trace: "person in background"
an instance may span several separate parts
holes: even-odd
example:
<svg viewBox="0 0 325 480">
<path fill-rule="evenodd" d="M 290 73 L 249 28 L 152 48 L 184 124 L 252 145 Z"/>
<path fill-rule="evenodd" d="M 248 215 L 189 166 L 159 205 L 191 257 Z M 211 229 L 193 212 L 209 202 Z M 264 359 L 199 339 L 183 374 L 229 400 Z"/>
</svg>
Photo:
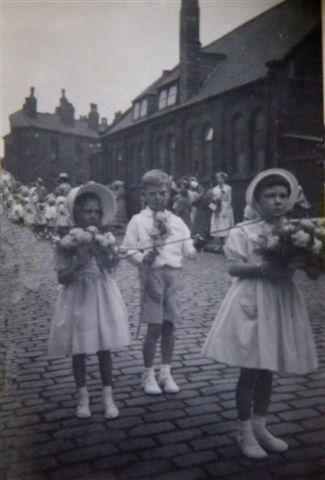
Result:
<svg viewBox="0 0 325 480">
<path fill-rule="evenodd" d="M 184 179 L 181 183 L 178 195 L 176 196 L 174 204 L 174 210 L 176 215 L 180 217 L 189 228 L 191 228 L 191 218 L 192 204 L 190 195 L 189 190 L 191 185 Z"/>
<path fill-rule="evenodd" d="M 113 221 L 113 225 L 112 226 L 120 230 L 123 230 L 127 222 L 126 204 L 125 203 L 126 193 L 125 189 L 124 182 L 120 180 L 116 180 L 111 184 L 110 188 L 112 191 L 116 201 L 117 206 L 116 215 Z"/>
<path fill-rule="evenodd" d="M 72 187 L 70 183 L 70 179 L 68 174 L 66 173 L 60 173 L 57 182 L 57 187 L 55 188 L 55 192 L 54 192 L 56 196 L 67 196 L 70 191 Z"/>
<path fill-rule="evenodd" d="M 232 205 L 232 188 L 226 183 L 228 180 L 228 175 L 223 172 L 218 172 L 215 176 L 217 184 L 212 190 L 212 200 L 209 207 L 212 209 L 210 228 L 210 235 L 213 239 L 215 246 L 214 251 L 221 254 L 223 245 L 229 233 L 229 229 L 234 226 L 234 219 Z"/>
</svg>

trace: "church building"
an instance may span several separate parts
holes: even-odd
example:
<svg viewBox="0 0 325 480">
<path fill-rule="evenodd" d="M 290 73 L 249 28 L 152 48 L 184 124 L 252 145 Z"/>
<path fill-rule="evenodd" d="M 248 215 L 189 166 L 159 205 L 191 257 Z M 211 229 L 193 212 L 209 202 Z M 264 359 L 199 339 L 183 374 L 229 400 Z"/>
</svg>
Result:
<svg viewBox="0 0 325 480">
<path fill-rule="evenodd" d="M 322 141 L 323 117 L 321 26 L 320 2 L 316 0 L 286 0 L 206 46 L 202 47 L 200 41 L 200 13 L 198 0 L 182 0 L 180 16 L 180 39 L 179 64 L 170 70 L 164 70 L 160 77 L 135 98 L 127 111 L 115 115 L 114 121 L 101 136 L 103 144 L 103 184 L 118 179 L 125 181 L 128 192 L 130 215 L 139 207 L 139 185 L 142 174 L 149 168 L 162 168 L 177 179 L 183 175 L 195 175 L 201 179 L 221 170 L 228 173 L 233 187 L 235 212 L 240 220 L 244 205 L 244 192 L 248 182 L 257 172 L 267 167 L 276 166 L 290 169 L 305 187 L 307 197 L 314 203 L 319 200 L 322 167 L 314 152 L 317 145 Z"/>
</svg>

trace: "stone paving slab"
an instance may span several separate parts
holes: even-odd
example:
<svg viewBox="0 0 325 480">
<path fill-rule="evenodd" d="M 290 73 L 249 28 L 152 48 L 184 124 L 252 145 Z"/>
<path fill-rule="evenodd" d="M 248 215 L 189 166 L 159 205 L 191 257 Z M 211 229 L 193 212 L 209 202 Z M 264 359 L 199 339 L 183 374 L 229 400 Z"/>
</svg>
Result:
<svg viewBox="0 0 325 480">
<path fill-rule="evenodd" d="M 290 449 L 282 454 L 273 454 L 263 461 L 250 461 L 240 453 L 235 443 L 236 415 L 234 392 L 238 370 L 200 357 L 200 350 L 218 307 L 230 284 L 223 256 L 203 253 L 196 262 L 186 262 L 183 275 L 184 286 L 183 299 L 184 321 L 177 334 L 173 371 L 182 391 L 176 395 L 146 396 L 141 389 L 139 380 L 142 368 L 141 342 L 144 332 L 143 326 L 138 340 L 134 338 L 139 314 L 139 296 L 136 270 L 124 262 L 116 275 L 127 302 L 133 339 L 130 347 L 114 354 L 115 397 L 121 414 L 116 420 L 105 420 L 101 400 L 101 389 L 96 358 L 89 356 L 87 373 L 93 416 L 88 420 L 75 418 L 75 392 L 70 359 L 47 357 L 47 343 L 51 314 L 57 294 L 52 248 L 48 243 L 36 241 L 30 232 L 20 227 L 9 225 L 4 218 L 1 235 L 4 246 L 1 252 L 3 268 L 1 281 L 2 301 L 1 329 L 5 342 L 0 350 L 6 368 L 2 371 L 1 421 L 2 425 L 2 451 L 1 480 L 128 480 L 185 480 L 218 479 L 263 480 L 289 478 L 305 480 L 325 478 L 325 369 L 324 279 L 312 283 L 301 274 L 296 275 L 298 282 L 304 290 L 320 355 L 320 370 L 304 376 L 283 376 L 275 378 L 269 421 L 271 431 L 289 441 Z"/>
</svg>

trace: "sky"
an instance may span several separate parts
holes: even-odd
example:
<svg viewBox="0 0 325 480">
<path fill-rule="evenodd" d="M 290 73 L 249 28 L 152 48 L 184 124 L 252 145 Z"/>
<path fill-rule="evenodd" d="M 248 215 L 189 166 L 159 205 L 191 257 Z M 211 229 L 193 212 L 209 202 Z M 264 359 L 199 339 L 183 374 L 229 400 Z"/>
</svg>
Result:
<svg viewBox="0 0 325 480">
<path fill-rule="evenodd" d="M 8 119 L 9 114 L 21 109 L 25 97 L 29 95 L 30 87 L 34 86 L 40 112 L 53 112 L 58 104 L 62 88 L 66 89 L 66 97 L 75 106 L 76 118 L 89 112 L 89 103 L 97 103 L 99 114 L 111 123 L 115 112 L 127 109 L 135 97 L 151 83 L 159 77 L 163 69 L 169 69 L 179 62 L 179 26 L 180 0 L 139 0 L 99 1 L 56 0 L 50 1 L 1 0 L 1 137 L 10 131 Z M 200 0 L 200 38 L 202 45 L 206 45 L 283 0 Z"/>
</svg>

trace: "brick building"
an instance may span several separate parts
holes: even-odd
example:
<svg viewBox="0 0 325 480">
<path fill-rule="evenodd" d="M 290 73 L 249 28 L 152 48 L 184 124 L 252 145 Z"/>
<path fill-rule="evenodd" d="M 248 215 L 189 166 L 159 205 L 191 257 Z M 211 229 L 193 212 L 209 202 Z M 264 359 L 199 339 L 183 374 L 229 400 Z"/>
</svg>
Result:
<svg viewBox="0 0 325 480">
<path fill-rule="evenodd" d="M 37 100 L 34 94 L 34 88 L 31 88 L 30 95 L 26 98 L 22 109 L 10 115 L 10 133 L 4 137 L 5 148 L 4 167 L 12 173 L 16 179 L 24 183 L 28 183 L 40 176 L 44 179 L 46 185 L 51 188 L 55 185 L 58 174 L 63 171 L 70 175 L 73 184 L 83 183 L 91 178 L 97 178 L 99 159 L 101 164 L 101 143 L 99 133 L 101 128 L 108 126 L 105 118 L 100 125 L 96 104 L 91 104 L 88 116 L 83 116 L 76 120 L 74 113 L 74 107 L 67 99 L 63 89 L 59 104 L 54 113 L 41 113 L 37 111 Z"/>
<path fill-rule="evenodd" d="M 235 209 L 239 220 L 242 212 L 246 185 L 255 173 L 268 166 L 282 166 L 296 173 L 310 200 L 315 203 L 320 200 L 322 168 L 314 153 L 315 145 L 322 140 L 323 116 L 321 29 L 320 1 L 316 0 L 288 0 L 267 11 L 205 47 L 201 47 L 199 32 L 199 0 L 182 0 L 180 19 L 180 62 L 171 70 L 165 70 L 159 78 L 134 99 L 130 108 L 123 113 L 116 114 L 114 121 L 102 135 L 103 147 L 103 181 L 108 182 L 117 178 L 124 180 L 128 188 L 130 214 L 138 208 L 138 186 L 142 174 L 147 168 L 160 167 L 177 177 L 186 174 L 195 174 L 201 178 L 221 169 L 228 172 L 233 186 Z"/>
</svg>

